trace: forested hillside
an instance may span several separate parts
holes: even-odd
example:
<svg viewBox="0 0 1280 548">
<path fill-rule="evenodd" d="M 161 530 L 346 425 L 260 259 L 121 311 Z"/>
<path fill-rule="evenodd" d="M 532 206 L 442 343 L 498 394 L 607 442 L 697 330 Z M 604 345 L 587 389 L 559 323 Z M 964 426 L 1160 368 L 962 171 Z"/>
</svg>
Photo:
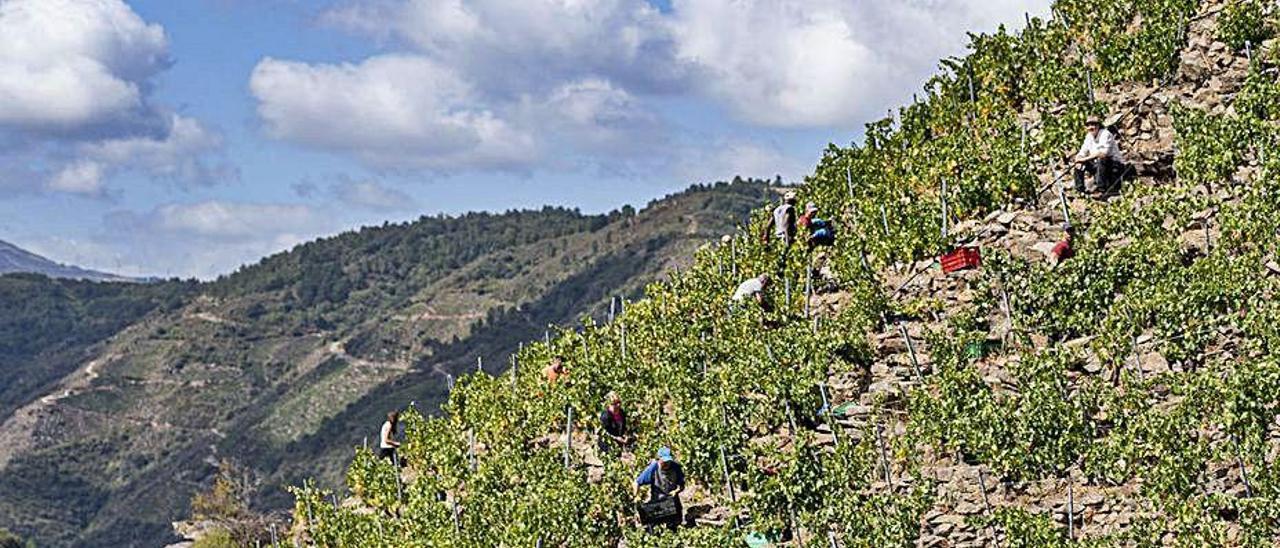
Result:
<svg viewBox="0 0 1280 548">
<path fill-rule="evenodd" d="M 311 242 L 209 283 L 103 284 L 52 281 L 38 276 L 0 276 L 0 376 L 0 494 L 0 526 L 49 546 L 153 546 L 174 538 L 170 522 L 189 516 L 191 494 L 209 486 L 223 458 L 237 463 L 257 484 L 252 502 L 260 511 L 293 503 L 283 486 L 317 476 L 323 484 L 338 486 L 352 446 L 376 434 L 381 415 L 411 400 L 430 410 L 442 400 L 448 379 L 475 369 L 478 359 L 495 370 L 521 340 L 541 337 L 548 324 L 570 322 L 586 315 L 605 316 L 611 297 L 638 297 L 644 286 L 689 260 L 698 243 L 729 232 L 771 196 L 764 180 L 693 187 L 636 210 L 630 206 L 606 215 L 588 215 L 562 208 L 419 219 L 413 222 L 370 227 Z"/>
<path fill-rule="evenodd" d="M 1280 330 L 1280 261 L 1280 154 L 1280 52 L 1277 5 L 1259 0 L 1058 0 L 1050 19 L 1029 18 L 1025 30 L 973 36 L 968 56 L 942 61 L 942 71 L 896 116 L 870 124 L 859 145 L 829 147 L 798 193 L 833 216 L 841 236 L 834 248 L 811 253 L 795 248 L 779 266 L 780 243 L 760 241 L 766 209 L 731 240 L 700 248 L 693 266 L 650 288 L 612 322 L 587 317 L 514 354 L 511 370 L 472 373 L 457 381 L 441 414 L 407 408 L 402 470 L 358 447 L 343 490 L 300 484 L 289 538 L 319 546 L 730 546 L 771 541 L 792 546 L 1155 546 L 1273 546 L 1280 543 Z M 688 477 L 683 528 L 648 535 L 635 523 L 634 477 L 662 445 L 671 447 Z M 1133 170 L 1117 192 L 1092 197 L 1072 191 L 1066 158 L 1075 153 L 1091 114 L 1114 126 Z M 621 395 L 637 435 L 635 446 L 619 455 L 598 452 L 596 415 L 610 390 Z M 772 312 L 728 300 L 739 281 L 770 272 Z M 962 245 L 981 248 L 981 267 L 944 274 L 937 257 Z M 1074 257 L 1048 259 L 1067 222 L 1075 228 Z M 549 384 L 540 371 L 556 354 L 565 358 L 568 380 Z"/>
</svg>

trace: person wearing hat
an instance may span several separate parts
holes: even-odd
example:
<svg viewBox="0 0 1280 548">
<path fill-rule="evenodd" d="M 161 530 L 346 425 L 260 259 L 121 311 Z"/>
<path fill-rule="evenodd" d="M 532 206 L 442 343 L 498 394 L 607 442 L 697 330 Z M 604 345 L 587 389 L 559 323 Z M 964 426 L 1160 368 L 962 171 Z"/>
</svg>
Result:
<svg viewBox="0 0 1280 548">
<path fill-rule="evenodd" d="M 619 448 L 624 447 L 630 443 L 630 437 L 627 431 L 627 418 L 621 406 L 621 398 L 617 393 L 611 391 L 605 398 L 605 406 L 600 415 L 601 428 L 600 443 L 602 450 L 609 451 L 615 446 Z M 608 441 L 614 442 L 612 447 Z"/>
<path fill-rule="evenodd" d="M 649 503 L 655 502 L 661 499 L 669 498 L 674 499 L 676 510 L 674 516 L 666 522 L 667 527 L 672 530 L 676 529 L 682 521 L 683 512 L 679 497 L 685 486 L 685 477 L 681 466 L 674 458 L 670 447 L 663 446 L 657 452 L 657 458 L 649 463 L 636 480 L 634 491 L 634 496 L 639 499 L 642 486 L 649 486 L 650 490 Z"/>
<path fill-rule="evenodd" d="M 810 202 L 806 204 L 804 214 L 798 219 L 798 225 L 807 231 L 808 235 L 807 242 L 808 248 L 811 249 L 815 246 L 830 246 L 834 244 L 834 233 L 830 221 L 818 218 L 818 209 L 815 203 Z"/>
<path fill-rule="evenodd" d="M 1124 160 L 1114 135 L 1105 127 L 1097 116 L 1089 116 L 1086 121 L 1086 133 L 1080 149 L 1074 159 L 1073 171 L 1075 188 L 1078 192 L 1086 193 L 1085 178 L 1087 174 L 1093 175 L 1094 185 L 1093 191 L 1098 192 L 1109 191 L 1124 169 Z"/>
</svg>

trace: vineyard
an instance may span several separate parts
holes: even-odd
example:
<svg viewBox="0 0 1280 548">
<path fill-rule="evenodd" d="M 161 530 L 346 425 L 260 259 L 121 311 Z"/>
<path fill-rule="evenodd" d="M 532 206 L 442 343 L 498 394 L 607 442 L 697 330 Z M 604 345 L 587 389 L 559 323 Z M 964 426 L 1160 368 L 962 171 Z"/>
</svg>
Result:
<svg viewBox="0 0 1280 548">
<path fill-rule="evenodd" d="M 868 127 L 861 145 L 829 148 L 798 190 L 800 203 L 813 201 L 841 227 L 837 245 L 812 252 L 795 245 L 779 264 L 782 243 L 759 238 L 769 210 L 763 207 L 733 236 L 700 249 L 693 266 L 649 287 L 643 301 L 619 302 L 607 321 L 559 327 L 511 357 L 501 373 L 490 363 L 457 380 L 437 417 L 409 408 L 404 415 L 403 469 L 359 447 L 347 474 L 349 493 L 299 486 L 289 535 L 300 544 L 327 546 L 733 546 L 761 540 L 794 546 L 1049 546 L 1079 542 L 1088 545 L 1270 546 L 1280 543 L 1280 348 L 1280 159 L 1280 8 L 1264 0 L 1058 0 L 1050 18 L 1030 18 L 1021 32 L 972 36 L 968 56 L 948 59 L 911 104 Z M 1077 150 L 1084 120 L 1094 114 L 1114 125 L 1135 173 L 1116 195 L 1093 200 L 1070 191 L 1065 156 Z M 648 535 L 635 521 L 634 478 L 660 446 L 671 446 L 691 482 L 684 499 L 687 527 Z M 599 450 L 596 417 L 608 391 L 620 394 L 637 438 L 633 448 L 620 454 Z M 739 281 L 770 272 L 772 311 L 729 300 Z M 936 257 L 961 245 L 982 248 L 982 267 L 945 275 Z M 1039 249 L 1068 223 L 1076 227 L 1075 256 L 1056 265 Z M 568 369 L 567 380 L 549 386 L 540 370 L 557 355 Z"/>
</svg>

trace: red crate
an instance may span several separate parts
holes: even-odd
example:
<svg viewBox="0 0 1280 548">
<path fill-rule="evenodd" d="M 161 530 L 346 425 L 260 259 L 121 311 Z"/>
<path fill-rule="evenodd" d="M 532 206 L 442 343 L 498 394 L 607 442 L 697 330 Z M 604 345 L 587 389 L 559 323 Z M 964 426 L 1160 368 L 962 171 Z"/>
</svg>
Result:
<svg viewBox="0 0 1280 548">
<path fill-rule="evenodd" d="M 981 252 L 979 247 L 962 247 L 946 253 L 941 256 L 940 260 L 944 273 L 950 273 L 961 270 L 980 267 L 981 263 Z"/>
</svg>

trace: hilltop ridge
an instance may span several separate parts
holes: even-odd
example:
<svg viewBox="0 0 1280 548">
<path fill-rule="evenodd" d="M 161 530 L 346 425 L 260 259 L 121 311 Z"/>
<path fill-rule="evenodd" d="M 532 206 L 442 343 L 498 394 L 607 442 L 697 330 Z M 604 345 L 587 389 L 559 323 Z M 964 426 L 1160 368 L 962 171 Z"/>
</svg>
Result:
<svg viewBox="0 0 1280 548">
<path fill-rule="evenodd" d="M 80 280 L 118 282 L 131 282 L 141 281 L 133 278 L 86 269 L 74 266 L 60 264 L 20 248 L 13 244 L 0 240 L 0 275 L 16 273 L 29 273 L 45 275 L 51 278 L 60 278 Z"/>
</svg>

